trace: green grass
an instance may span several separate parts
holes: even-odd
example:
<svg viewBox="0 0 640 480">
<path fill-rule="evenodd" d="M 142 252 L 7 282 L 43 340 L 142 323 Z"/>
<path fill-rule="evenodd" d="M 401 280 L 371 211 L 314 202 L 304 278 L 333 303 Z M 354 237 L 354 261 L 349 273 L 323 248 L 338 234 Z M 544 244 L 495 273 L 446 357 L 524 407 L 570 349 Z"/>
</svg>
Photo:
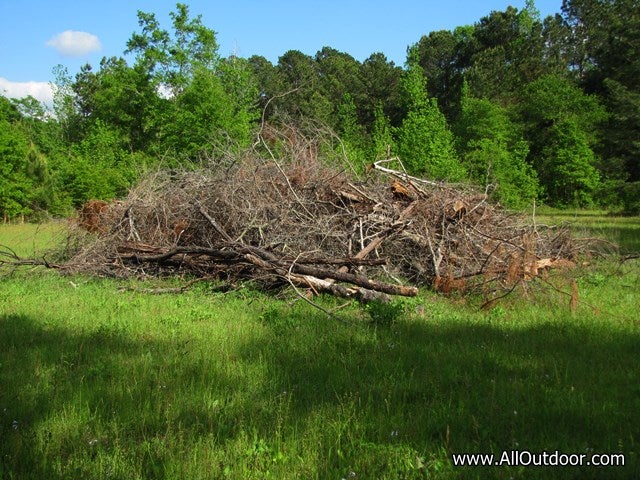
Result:
<svg viewBox="0 0 640 480">
<path fill-rule="evenodd" d="M 0 224 L 0 248 L 5 247 L 11 248 L 16 254 L 24 257 L 44 254 L 49 250 L 63 243 L 66 235 L 67 222 L 63 221 L 56 221 L 43 224 L 15 223 Z"/>
<path fill-rule="evenodd" d="M 447 299 L 425 292 L 417 299 L 405 300 L 403 309 L 376 309 L 376 315 L 396 318 L 389 326 L 383 319 L 372 326 L 370 311 L 353 305 L 339 311 L 349 324 L 338 323 L 305 303 L 289 298 L 277 300 L 246 288 L 229 294 L 208 293 L 206 284 L 180 295 L 150 295 L 124 290 L 121 282 L 81 277 L 61 277 L 50 272 L 22 272 L 0 279 L 0 478 L 90 478 L 371 479 L 564 478 L 587 479 L 637 479 L 640 430 L 640 323 L 637 312 L 640 308 L 640 265 L 636 259 L 619 264 L 612 260 L 555 277 L 527 285 L 526 301 L 513 295 L 489 312 L 478 311 L 473 302 Z M 476 469 L 452 466 L 451 453 L 467 452 L 499 453 L 512 449 L 536 452 L 559 450 L 564 453 L 624 453 L 627 466 L 596 469 L 592 467 L 533 468 L 501 466 Z M 579 284 L 580 302 L 572 312 L 567 293 L 572 278 Z M 332 298 L 319 299 L 328 309 L 338 306 Z M 8 243 L 2 226 L 0 244 Z"/>
<path fill-rule="evenodd" d="M 640 216 L 616 216 L 605 211 L 591 210 L 559 210 L 544 207 L 536 212 L 536 221 L 542 224 L 555 225 L 562 224 L 567 225 L 580 237 L 592 237 L 605 239 L 618 245 L 621 253 L 635 253 L 640 252 Z"/>
</svg>

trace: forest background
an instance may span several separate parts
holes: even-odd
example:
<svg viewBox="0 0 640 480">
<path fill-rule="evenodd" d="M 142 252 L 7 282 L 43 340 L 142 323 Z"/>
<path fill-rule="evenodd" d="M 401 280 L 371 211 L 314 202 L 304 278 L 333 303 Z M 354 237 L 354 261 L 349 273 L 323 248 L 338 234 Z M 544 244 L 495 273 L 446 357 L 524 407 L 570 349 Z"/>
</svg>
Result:
<svg viewBox="0 0 640 480">
<path fill-rule="evenodd" d="M 5 221 L 67 216 L 89 199 L 109 200 L 124 195 L 144 173 L 157 168 L 186 169 L 204 165 L 220 169 L 221 159 L 238 158 L 253 142 L 257 131 L 266 124 L 307 133 L 332 132 L 336 142 L 322 145 L 324 159 L 346 163 L 362 175 L 373 161 L 396 154 L 410 173 L 432 179 L 480 184 L 507 208 L 521 209 L 540 202 L 557 207 L 598 207 L 635 214 L 640 213 L 640 9 L 638 0 L 564 0 L 560 13 L 542 19 L 532 0 L 523 8 L 492 12 L 474 24 L 429 33 L 408 47 L 405 66 L 397 66 L 381 53 L 374 53 L 362 62 L 327 45 L 312 57 L 294 49 L 284 53 L 275 65 L 263 57 L 220 56 L 215 32 L 184 4 L 177 3 L 167 30 L 152 13 L 138 12 L 139 31 L 131 36 L 122 53 L 134 59 L 130 64 L 122 57 L 103 58 L 98 66 L 86 65 L 73 75 L 63 66 L 56 67 L 53 110 L 31 97 L 13 100 L 0 95 L 0 213 Z"/>
</svg>

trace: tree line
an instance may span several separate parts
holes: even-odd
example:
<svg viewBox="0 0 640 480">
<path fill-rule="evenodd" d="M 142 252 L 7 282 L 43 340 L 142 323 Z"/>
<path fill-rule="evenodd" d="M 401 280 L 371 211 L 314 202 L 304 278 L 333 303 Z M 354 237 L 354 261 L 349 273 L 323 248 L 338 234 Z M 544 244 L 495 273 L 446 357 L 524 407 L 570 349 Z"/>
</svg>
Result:
<svg viewBox="0 0 640 480">
<path fill-rule="evenodd" d="M 220 57 L 215 32 L 180 2 L 171 14 L 171 27 L 165 30 L 153 13 L 138 12 L 139 30 L 131 36 L 121 57 L 103 58 L 98 66 L 85 65 L 73 76 L 62 66 L 56 67 L 53 113 L 33 98 L 11 99 L 0 97 L 0 212 L 5 220 L 19 216 L 66 215 L 90 198 L 109 199 L 123 195 L 145 170 L 158 167 L 187 168 L 250 146 L 257 128 L 265 123 L 293 125 L 301 129 L 317 124 L 333 131 L 340 140 L 333 155 L 345 155 L 357 170 L 389 154 L 398 156 L 410 173 L 434 179 L 474 183 L 486 187 L 496 199 L 510 208 L 524 208 L 535 200 L 555 206 L 598 206 L 640 213 L 640 6 L 638 0 L 564 0 L 561 13 L 542 19 L 532 0 L 523 7 L 490 12 L 473 25 L 432 32 L 408 47 L 405 66 L 398 66 L 378 52 L 361 62 L 344 52 L 325 46 L 312 57 L 294 49 L 284 53 L 275 65 L 263 57 Z"/>
</svg>

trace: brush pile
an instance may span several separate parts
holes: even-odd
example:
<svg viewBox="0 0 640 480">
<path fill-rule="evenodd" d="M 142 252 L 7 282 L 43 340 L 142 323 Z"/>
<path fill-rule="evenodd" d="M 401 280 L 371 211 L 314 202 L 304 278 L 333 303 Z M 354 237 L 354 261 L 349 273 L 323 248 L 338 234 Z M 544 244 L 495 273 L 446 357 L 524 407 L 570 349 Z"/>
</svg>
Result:
<svg viewBox="0 0 640 480">
<path fill-rule="evenodd" d="M 434 182 L 408 176 L 397 159 L 377 161 L 363 179 L 319 159 L 322 144 L 293 130 L 286 134 L 274 131 L 260 137 L 261 144 L 235 162 L 220 162 L 207 169 L 179 172 L 161 172 L 148 176 L 122 201 L 85 207 L 78 224 L 93 233 L 66 265 L 67 270 L 119 277 L 141 277 L 176 274 L 197 278 L 215 278 L 233 285 L 249 279 L 267 289 L 288 286 L 313 293 L 326 292 L 343 297 L 387 301 L 390 295 L 416 296 L 418 286 L 429 285 L 440 291 L 481 291 L 492 295 L 538 275 L 542 269 L 570 263 L 575 251 L 567 231 L 541 230 L 491 203 L 486 194 L 465 186 Z"/>
</svg>

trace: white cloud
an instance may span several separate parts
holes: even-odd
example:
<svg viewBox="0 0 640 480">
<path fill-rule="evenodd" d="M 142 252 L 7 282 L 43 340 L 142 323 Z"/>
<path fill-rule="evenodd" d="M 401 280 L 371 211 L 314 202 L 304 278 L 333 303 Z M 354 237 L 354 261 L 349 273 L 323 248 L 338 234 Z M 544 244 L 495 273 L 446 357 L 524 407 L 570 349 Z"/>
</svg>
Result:
<svg viewBox="0 0 640 480">
<path fill-rule="evenodd" d="M 85 55 L 89 53 L 100 51 L 102 47 L 101 43 L 98 37 L 92 34 L 86 32 L 67 30 L 51 38 L 46 44 L 55 49 L 61 54 L 65 56 L 77 57 Z"/>
<path fill-rule="evenodd" d="M 47 82 L 38 82 L 34 81 L 24 82 L 12 82 L 3 77 L 0 77 L 0 95 L 10 98 L 22 98 L 30 95 L 49 106 L 53 105 L 53 86 Z"/>
</svg>

